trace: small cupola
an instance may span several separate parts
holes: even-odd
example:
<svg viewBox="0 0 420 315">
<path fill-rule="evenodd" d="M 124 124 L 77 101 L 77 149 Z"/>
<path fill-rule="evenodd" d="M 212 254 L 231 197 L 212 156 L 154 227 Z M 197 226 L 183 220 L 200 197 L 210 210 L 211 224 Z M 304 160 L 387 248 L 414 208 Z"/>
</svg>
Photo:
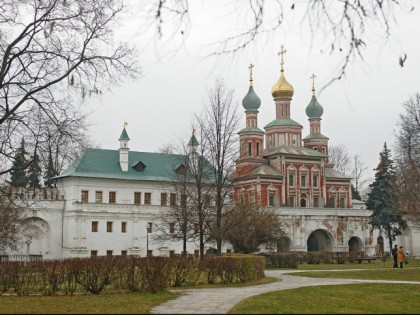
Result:
<svg viewBox="0 0 420 315">
<path fill-rule="evenodd" d="M 128 136 L 126 129 L 127 123 L 128 122 L 124 122 L 124 127 L 119 139 L 120 144 L 119 153 L 119 161 L 121 169 L 124 173 L 128 171 L 128 160 L 129 150 L 128 143 L 130 139 Z"/>
<path fill-rule="evenodd" d="M 305 112 L 309 119 L 320 118 L 322 118 L 321 117 L 323 113 L 323 108 L 319 102 L 318 102 L 316 97 L 315 95 L 314 78 L 317 77 L 313 74 L 311 77 L 312 81 L 313 79 L 312 86 L 312 96 L 310 101 L 306 108 Z"/>
<path fill-rule="evenodd" d="M 261 100 L 260 99 L 255 92 L 253 88 L 252 68 L 255 66 L 251 63 L 249 67 L 250 71 L 250 84 L 248 92 L 242 101 L 242 105 L 244 108 L 246 112 L 253 111 L 258 111 L 259 108 L 261 104 Z"/>
</svg>

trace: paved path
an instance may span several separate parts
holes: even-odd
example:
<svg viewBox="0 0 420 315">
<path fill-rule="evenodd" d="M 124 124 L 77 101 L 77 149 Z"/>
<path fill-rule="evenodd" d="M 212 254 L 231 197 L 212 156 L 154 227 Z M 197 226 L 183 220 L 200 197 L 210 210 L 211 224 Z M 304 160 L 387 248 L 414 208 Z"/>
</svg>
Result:
<svg viewBox="0 0 420 315">
<path fill-rule="evenodd" d="M 325 278 L 314 278 L 286 275 L 284 273 L 301 272 L 305 271 L 277 270 L 266 270 L 265 275 L 269 277 L 276 277 L 283 281 L 262 285 L 243 287 L 232 287 L 204 289 L 190 289 L 182 290 L 183 294 L 179 297 L 164 303 L 155 307 L 151 310 L 151 314 L 225 314 L 239 302 L 246 298 L 268 292 L 308 286 L 333 285 L 340 284 L 368 283 L 381 282 L 406 283 L 413 283 L 420 284 L 420 282 L 404 281 L 361 280 L 353 279 Z"/>
</svg>

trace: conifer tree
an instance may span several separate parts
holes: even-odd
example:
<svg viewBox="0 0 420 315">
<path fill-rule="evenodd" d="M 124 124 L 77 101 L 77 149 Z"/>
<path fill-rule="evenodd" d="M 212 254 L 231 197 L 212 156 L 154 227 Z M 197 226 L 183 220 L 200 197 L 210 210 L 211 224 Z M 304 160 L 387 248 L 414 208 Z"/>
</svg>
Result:
<svg viewBox="0 0 420 315">
<path fill-rule="evenodd" d="M 52 178 L 57 175 L 54 168 L 54 165 L 51 152 L 49 152 L 47 164 L 46 171 L 44 178 L 45 179 L 44 183 L 45 187 L 50 188 L 56 187 L 55 186 L 55 182 Z"/>
<path fill-rule="evenodd" d="M 40 166 L 40 160 L 38 155 L 35 151 L 31 163 L 28 169 L 28 183 L 30 188 L 41 188 L 40 179 L 40 178 L 42 174 L 42 170 Z"/>
<path fill-rule="evenodd" d="M 368 209 L 372 210 L 372 213 L 370 217 L 370 224 L 377 229 L 384 232 L 389 241 L 389 248 L 392 248 L 392 244 L 398 235 L 401 235 L 403 230 L 407 227 L 407 224 L 403 217 L 403 213 L 399 209 L 397 197 L 395 190 L 395 174 L 393 162 L 391 158 L 391 153 L 385 142 L 383 149 L 380 153 L 380 160 L 376 170 L 374 183 L 370 184 L 370 190 L 366 204 Z"/>
<path fill-rule="evenodd" d="M 26 187 L 28 184 L 28 179 L 25 172 L 28 163 L 27 163 L 25 147 L 25 142 L 23 138 L 22 138 L 20 146 L 17 152 L 16 152 L 12 166 L 10 181 L 10 185 L 14 187 Z"/>
</svg>

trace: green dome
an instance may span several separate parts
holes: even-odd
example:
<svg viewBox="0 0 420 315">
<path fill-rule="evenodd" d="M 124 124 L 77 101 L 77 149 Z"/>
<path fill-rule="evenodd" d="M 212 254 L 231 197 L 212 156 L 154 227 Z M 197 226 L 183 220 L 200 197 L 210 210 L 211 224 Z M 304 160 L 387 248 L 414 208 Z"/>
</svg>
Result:
<svg viewBox="0 0 420 315">
<path fill-rule="evenodd" d="M 260 99 L 256 94 L 253 88 L 253 86 L 250 86 L 247 95 L 243 98 L 242 103 L 242 104 L 246 111 L 257 111 L 261 104 L 261 100 Z"/>
<path fill-rule="evenodd" d="M 310 118 L 319 118 L 322 116 L 323 112 L 323 108 L 319 103 L 316 98 L 313 94 L 310 103 L 307 105 L 306 110 L 306 115 Z"/>
</svg>

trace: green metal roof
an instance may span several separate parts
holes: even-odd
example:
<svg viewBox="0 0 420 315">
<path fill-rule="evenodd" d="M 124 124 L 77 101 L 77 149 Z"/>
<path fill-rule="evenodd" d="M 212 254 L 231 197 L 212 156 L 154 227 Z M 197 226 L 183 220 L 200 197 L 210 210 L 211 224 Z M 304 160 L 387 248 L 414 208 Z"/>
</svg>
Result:
<svg viewBox="0 0 420 315">
<path fill-rule="evenodd" d="M 325 177 L 328 178 L 333 179 L 331 178 L 342 179 L 348 180 L 352 178 L 352 177 L 341 173 L 331 168 L 326 167 L 325 170 Z"/>
<path fill-rule="evenodd" d="M 310 134 L 303 139 L 303 140 L 310 139 L 326 139 L 328 140 L 329 138 L 325 136 L 320 133 L 316 133 L 314 134 Z"/>
<path fill-rule="evenodd" d="M 251 126 L 247 127 L 239 131 L 238 134 L 249 133 L 264 133 L 261 129 L 256 126 Z"/>
<path fill-rule="evenodd" d="M 198 146 L 199 144 L 194 134 L 192 134 L 192 135 L 189 142 L 188 141 L 188 146 Z"/>
<path fill-rule="evenodd" d="M 261 100 L 260 99 L 255 92 L 252 85 L 251 87 L 250 85 L 247 95 L 243 98 L 242 103 L 242 104 L 246 111 L 257 111 L 261 104 Z"/>
<path fill-rule="evenodd" d="M 275 154 L 293 155 L 302 156 L 317 157 L 322 158 L 326 157 L 326 155 L 317 151 L 304 147 L 299 147 L 282 145 L 275 148 L 268 150 L 264 151 L 264 156 L 267 156 Z"/>
<path fill-rule="evenodd" d="M 282 118 L 274 120 L 265 126 L 264 128 L 267 128 L 277 126 L 297 126 L 301 128 L 304 128 L 300 124 L 292 119 L 288 118 Z"/>
<path fill-rule="evenodd" d="M 310 118 L 319 118 L 322 116 L 323 112 L 323 108 L 319 103 L 316 98 L 313 94 L 310 102 L 307 106 L 305 112 L 306 110 L 306 115 Z"/>
<path fill-rule="evenodd" d="M 129 138 L 126 130 L 125 127 L 124 127 L 119 139 L 120 140 L 130 140 L 130 138 Z"/>
<path fill-rule="evenodd" d="M 118 150 L 98 149 L 89 148 L 83 153 L 82 157 L 61 174 L 54 178 L 60 178 L 72 176 L 81 177 L 107 178 L 133 180 L 173 180 L 176 175 L 175 169 L 180 165 L 188 163 L 187 157 L 183 155 L 160 153 L 156 153 L 129 151 L 128 172 L 123 172 L 120 167 Z M 137 171 L 132 167 L 141 162 L 146 166 L 142 171 Z M 211 175 L 211 166 L 208 161 L 205 161 L 207 169 Z"/>
</svg>

